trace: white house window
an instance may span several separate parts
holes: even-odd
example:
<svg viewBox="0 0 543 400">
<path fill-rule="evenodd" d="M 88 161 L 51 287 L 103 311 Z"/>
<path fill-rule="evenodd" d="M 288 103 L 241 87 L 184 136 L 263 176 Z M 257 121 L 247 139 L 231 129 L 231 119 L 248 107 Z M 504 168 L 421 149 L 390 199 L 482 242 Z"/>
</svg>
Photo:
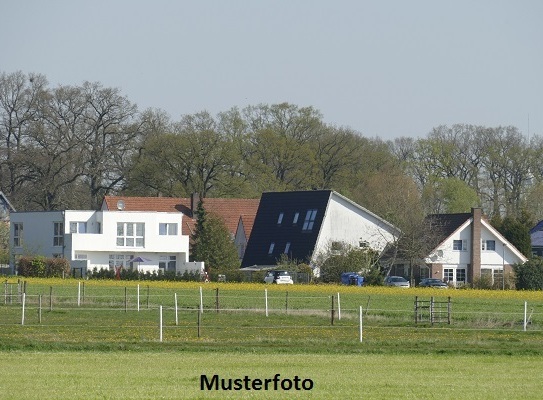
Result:
<svg viewBox="0 0 543 400">
<path fill-rule="evenodd" d="M 293 225 L 297 224 L 299 216 L 299 212 L 296 212 L 293 219 Z"/>
<path fill-rule="evenodd" d="M 159 223 L 159 235 L 177 235 L 178 225 L 179 224 L 173 223 Z"/>
<path fill-rule="evenodd" d="M 278 217 L 277 223 L 279 226 L 282 222 L 284 214 L 285 213 L 281 212 Z"/>
<path fill-rule="evenodd" d="M 495 250 L 495 240 L 483 240 L 482 243 L 482 250 L 496 251 Z"/>
<path fill-rule="evenodd" d="M 493 272 L 493 284 L 498 283 L 503 283 L 503 269 L 494 269 Z"/>
<path fill-rule="evenodd" d="M 467 249 L 467 244 L 466 240 L 453 240 L 453 250 L 460 251 L 466 251 Z"/>
<path fill-rule="evenodd" d="M 312 209 L 307 211 L 306 215 L 302 229 L 304 231 L 311 231 L 316 217 L 317 211 L 316 209 Z"/>
<path fill-rule="evenodd" d="M 75 255 L 75 259 L 78 260 L 87 260 L 88 258 L 87 254 L 76 253 Z"/>
<path fill-rule="evenodd" d="M 269 249 L 268 254 L 272 254 L 274 249 L 275 244 L 273 241 L 270 245 Z"/>
<path fill-rule="evenodd" d="M 456 270 L 456 282 L 466 282 L 466 269 L 464 268 L 460 268 Z"/>
<path fill-rule="evenodd" d="M 176 270 L 176 256 L 160 256 L 159 259 L 159 268 L 163 268 L 166 271 L 171 271 L 175 272 Z"/>
<path fill-rule="evenodd" d="M 117 238 L 116 242 L 117 246 L 132 247 L 144 247 L 144 236 L 145 231 L 144 227 L 144 223 L 118 222 L 117 225 Z"/>
<path fill-rule="evenodd" d="M 23 224 L 21 223 L 14 223 L 14 246 L 17 247 L 21 247 L 22 245 L 23 228 Z"/>
<path fill-rule="evenodd" d="M 454 281 L 454 270 L 449 268 L 445 268 L 443 271 L 443 277 L 445 282 Z"/>
<path fill-rule="evenodd" d="M 63 226 L 64 226 L 63 222 L 54 222 L 53 244 L 53 246 L 63 246 L 64 242 L 64 237 Z"/>
<path fill-rule="evenodd" d="M 285 246 L 285 248 L 284 253 L 287 254 L 288 254 L 288 253 L 290 249 L 290 244 L 292 243 L 288 242 L 287 242 Z"/>
<path fill-rule="evenodd" d="M 87 223 L 85 222 L 70 222 L 70 233 L 87 233 Z"/>
<path fill-rule="evenodd" d="M 115 254 L 110 254 L 109 257 L 109 265 L 110 269 L 117 268 L 122 268 L 126 269 L 129 265 L 129 260 L 133 258 L 131 255 Z"/>
</svg>

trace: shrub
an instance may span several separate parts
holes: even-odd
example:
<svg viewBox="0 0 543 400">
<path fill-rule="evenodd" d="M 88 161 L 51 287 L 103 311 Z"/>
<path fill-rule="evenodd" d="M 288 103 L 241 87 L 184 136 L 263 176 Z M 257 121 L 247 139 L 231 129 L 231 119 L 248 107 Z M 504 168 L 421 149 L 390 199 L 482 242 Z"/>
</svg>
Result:
<svg viewBox="0 0 543 400">
<path fill-rule="evenodd" d="M 34 257 L 23 257 L 18 260 L 17 271 L 18 275 L 26 277 L 45 277 L 49 278 L 54 277 L 65 277 L 70 275 L 70 265 L 67 259 L 61 258 L 46 258 L 42 256 L 38 256 Z"/>
<path fill-rule="evenodd" d="M 482 275 L 476 278 L 475 277 L 473 284 L 473 288 L 478 289 L 492 289 L 493 287 L 492 280 L 492 276 L 490 275 Z"/>
<path fill-rule="evenodd" d="M 539 257 L 534 257 L 523 264 L 517 264 L 513 266 L 515 272 L 516 288 L 520 290 L 543 290 L 543 258 Z"/>
<path fill-rule="evenodd" d="M 148 281 L 200 281 L 200 275 L 198 271 L 185 271 L 183 274 L 170 271 L 163 272 L 162 270 L 156 271 L 144 271 L 139 272 L 135 270 L 121 269 L 119 276 L 121 280 L 127 280 L 131 281 L 135 280 Z M 99 270 L 95 267 L 88 275 L 88 279 L 117 279 L 116 271 L 108 268 L 102 268 Z"/>
</svg>

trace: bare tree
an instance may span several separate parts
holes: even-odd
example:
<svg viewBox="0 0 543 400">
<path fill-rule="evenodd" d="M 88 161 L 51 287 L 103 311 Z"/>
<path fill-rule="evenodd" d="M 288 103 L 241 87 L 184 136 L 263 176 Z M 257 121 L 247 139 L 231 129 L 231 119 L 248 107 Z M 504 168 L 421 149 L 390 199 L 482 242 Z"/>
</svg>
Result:
<svg viewBox="0 0 543 400">
<path fill-rule="evenodd" d="M 121 186 L 123 180 L 131 158 L 140 146 L 141 136 L 141 120 L 137 119 L 137 107 L 126 98 L 121 95 L 118 89 L 104 88 L 101 84 L 85 82 L 82 87 L 86 106 L 85 110 L 83 127 L 85 134 L 83 158 L 85 162 L 85 181 L 89 189 L 89 206 L 94 209 L 99 207 L 103 195 Z"/>
<path fill-rule="evenodd" d="M 29 133 L 29 125 L 35 119 L 38 112 L 38 102 L 40 98 L 44 94 L 47 83 L 46 79 L 43 75 L 35 74 L 25 74 L 20 71 L 10 74 L 0 73 L 0 139 L 2 143 L 0 150 L 1 174 L 0 181 L 4 192 L 14 200 L 18 195 L 17 191 L 24 180 L 19 174 L 20 170 L 20 154 L 21 147 Z"/>
</svg>

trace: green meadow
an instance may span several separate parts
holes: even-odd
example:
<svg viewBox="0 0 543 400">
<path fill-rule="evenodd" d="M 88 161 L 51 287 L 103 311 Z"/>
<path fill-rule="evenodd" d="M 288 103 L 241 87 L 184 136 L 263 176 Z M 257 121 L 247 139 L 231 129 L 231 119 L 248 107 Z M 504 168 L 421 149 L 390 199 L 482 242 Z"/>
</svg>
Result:
<svg viewBox="0 0 543 400">
<path fill-rule="evenodd" d="M 55 280 L 32 279 L 27 281 L 10 280 L 0 287 L 0 399 L 161 399 L 253 398 L 376 399 L 448 399 L 541 398 L 543 365 L 543 294 L 539 292 L 413 289 L 304 285 L 286 287 L 255 284 L 220 284 Z M 432 323 L 423 302 L 416 319 L 415 299 L 426 302 L 432 298 L 438 319 Z M 203 374 L 209 381 L 216 375 L 219 390 L 200 387 Z M 310 389 L 287 389 L 296 377 Z M 286 386 L 273 387 L 273 377 Z M 242 390 L 232 390 L 237 378 Z M 268 380 L 267 390 L 258 384 Z"/>
</svg>

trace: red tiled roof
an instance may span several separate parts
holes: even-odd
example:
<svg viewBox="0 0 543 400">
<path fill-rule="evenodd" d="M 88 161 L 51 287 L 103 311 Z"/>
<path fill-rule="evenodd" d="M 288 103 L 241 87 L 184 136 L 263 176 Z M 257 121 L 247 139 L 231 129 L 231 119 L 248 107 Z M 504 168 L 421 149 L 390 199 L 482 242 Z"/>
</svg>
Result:
<svg viewBox="0 0 543 400">
<path fill-rule="evenodd" d="M 104 199 L 102 209 L 113 210 L 117 210 L 117 202 L 123 199 L 125 211 L 145 211 L 168 212 L 180 212 L 184 213 L 182 232 L 185 235 L 189 235 L 193 232 L 196 222 L 193 218 L 191 206 L 191 198 L 152 197 L 105 196 Z M 259 204 L 259 199 L 206 198 L 205 198 L 203 200 L 204 206 L 207 212 L 216 214 L 223 219 L 227 228 L 232 235 L 235 235 L 240 216 L 244 216 L 244 224 L 246 231 L 250 233 Z M 196 210 L 196 203 L 194 207 Z"/>
<path fill-rule="evenodd" d="M 249 238 L 250 235 L 253 227 L 256 215 L 256 211 L 255 214 L 244 214 L 240 217 L 242 221 L 245 233 L 246 238 Z"/>
</svg>

